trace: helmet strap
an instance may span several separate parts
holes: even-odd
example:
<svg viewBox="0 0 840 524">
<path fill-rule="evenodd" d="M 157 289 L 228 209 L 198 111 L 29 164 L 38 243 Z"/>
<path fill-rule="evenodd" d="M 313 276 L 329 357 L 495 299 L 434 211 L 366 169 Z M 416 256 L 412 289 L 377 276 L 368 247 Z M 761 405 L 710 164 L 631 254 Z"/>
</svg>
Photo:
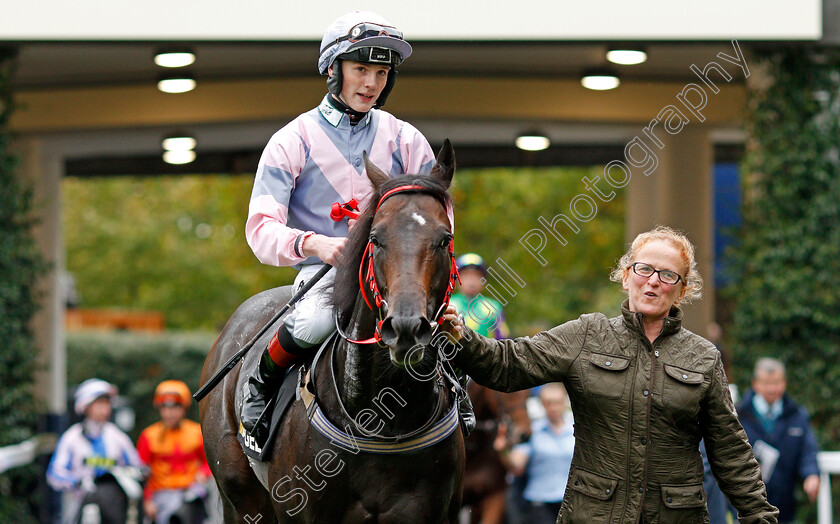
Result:
<svg viewBox="0 0 840 524">
<path fill-rule="evenodd" d="M 338 59 L 337 58 L 331 67 L 332 75 L 327 74 L 327 84 L 328 90 L 337 100 L 340 96 L 343 83 L 342 78 L 342 60 Z"/>
</svg>

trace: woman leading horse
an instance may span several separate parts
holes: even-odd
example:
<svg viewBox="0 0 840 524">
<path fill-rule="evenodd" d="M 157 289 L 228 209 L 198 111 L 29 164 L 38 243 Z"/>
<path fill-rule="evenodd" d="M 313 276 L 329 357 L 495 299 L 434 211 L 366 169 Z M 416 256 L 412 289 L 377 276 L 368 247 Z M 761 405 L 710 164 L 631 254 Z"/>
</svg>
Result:
<svg viewBox="0 0 840 524">
<path fill-rule="evenodd" d="M 453 260 L 453 236 L 447 209 L 451 206 L 447 191 L 454 172 L 454 154 L 447 140 L 430 175 L 408 175 L 390 178 L 368 161 L 365 168 L 374 188 L 373 206 L 360 216 L 350 235 L 336 277 L 332 301 L 341 335 L 325 348 L 312 372 L 316 402 L 309 412 L 297 401 L 288 411 L 270 455 L 265 486 L 258 479 L 237 441 L 240 403 L 249 371 L 255 367 L 260 354 L 250 353 L 200 405 L 207 457 L 222 494 L 226 523 L 272 522 L 404 522 L 455 523 L 460 505 L 464 463 L 463 435 L 457 418 L 457 382 L 450 379 L 434 342 L 437 323 L 446 307 L 457 274 Z M 250 298 L 234 313 L 208 356 L 202 376 L 202 383 L 263 326 L 290 295 L 287 288 L 276 288 Z"/>
</svg>

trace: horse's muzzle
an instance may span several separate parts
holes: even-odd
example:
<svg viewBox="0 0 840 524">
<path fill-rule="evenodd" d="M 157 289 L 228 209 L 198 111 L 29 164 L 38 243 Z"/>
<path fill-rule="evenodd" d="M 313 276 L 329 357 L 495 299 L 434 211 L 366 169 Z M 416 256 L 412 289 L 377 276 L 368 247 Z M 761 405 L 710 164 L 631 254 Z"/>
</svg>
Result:
<svg viewBox="0 0 840 524">
<path fill-rule="evenodd" d="M 423 316 L 387 316 L 383 322 L 380 331 L 383 342 L 389 346 L 392 360 L 396 365 L 405 366 L 418 364 L 423 358 L 424 351 L 416 347 L 424 348 L 431 342 L 433 331 L 429 320 Z"/>
</svg>

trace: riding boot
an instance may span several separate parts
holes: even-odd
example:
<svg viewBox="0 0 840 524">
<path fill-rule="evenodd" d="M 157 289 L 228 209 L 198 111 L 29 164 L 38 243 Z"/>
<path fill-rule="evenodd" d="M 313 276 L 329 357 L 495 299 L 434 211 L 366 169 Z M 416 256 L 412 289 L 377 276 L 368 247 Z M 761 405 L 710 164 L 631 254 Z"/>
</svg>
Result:
<svg viewBox="0 0 840 524">
<path fill-rule="evenodd" d="M 265 349 L 257 367 L 248 379 L 247 386 L 248 395 L 244 399 L 240 418 L 243 427 L 258 443 L 263 444 L 268 437 L 270 414 L 265 413 L 266 407 L 281 385 L 286 369 L 307 352 L 307 348 L 301 347 L 290 334 L 284 325 L 278 330 Z"/>
</svg>

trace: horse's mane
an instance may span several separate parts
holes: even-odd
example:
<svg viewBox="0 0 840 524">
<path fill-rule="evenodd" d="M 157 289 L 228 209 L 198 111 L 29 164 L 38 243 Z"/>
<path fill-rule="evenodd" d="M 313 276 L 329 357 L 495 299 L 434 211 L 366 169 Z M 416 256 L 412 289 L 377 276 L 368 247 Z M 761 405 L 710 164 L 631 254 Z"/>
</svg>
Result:
<svg viewBox="0 0 840 524">
<path fill-rule="evenodd" d="M 331 302 L 341 325 L 346 327 L 352 314 L 359 292 L 359 281 L 358 274 L 363 255 L 368 242 L 376 206 L 382 194 L 396 187 L 406 185 L 417 185 L 425 188 L 424 194 L 429 194 L 440 200 L 448 210 L 451 206 L 451 199 L 444 184 L 437 179 L 427 175 L 403 175 L 390 178 L 379 186 L 378 190 L 374 192 L 367 209 L 362 212 L 349 235 L 336 269 L 335 286 L 333 290 Z"/>
</svg>

